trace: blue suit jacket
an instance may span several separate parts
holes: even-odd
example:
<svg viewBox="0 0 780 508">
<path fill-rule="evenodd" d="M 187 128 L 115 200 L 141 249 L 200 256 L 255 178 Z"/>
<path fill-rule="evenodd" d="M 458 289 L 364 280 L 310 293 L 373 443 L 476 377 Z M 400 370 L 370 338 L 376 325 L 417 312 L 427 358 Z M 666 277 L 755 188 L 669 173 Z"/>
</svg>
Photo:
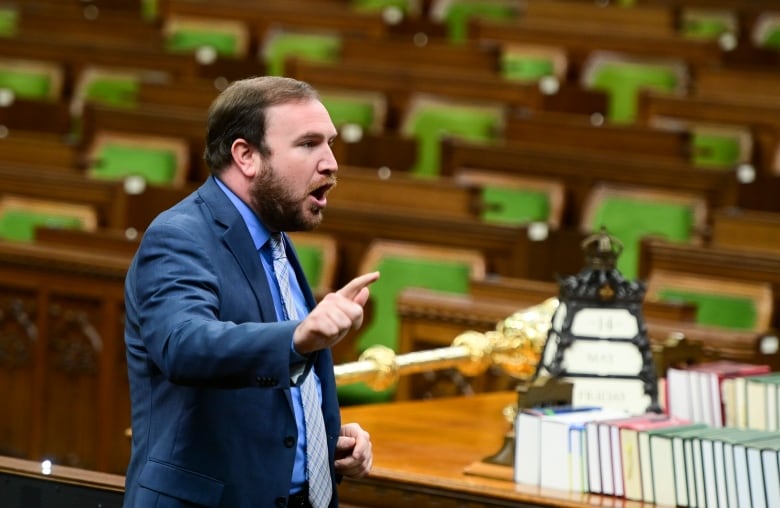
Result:
<svg viewBox="0 0 780 508">
<path fill-rule="evenodd" d="M 289 491 L 297 440 L 297 430 L 291 400 L 291 339 L 296 322 L 278 322 L 267 280 L 245 222 L 211 177 L 198 190 L 155 219 L 148 228 L 126 277 L 126 326 L 125 337 L 132 408 L 132 453 L 126 476 L 125 507 L 141 508 L 197 506 L 238 508 L 282 506 Z M 340 423 L 331 352 L 325 349 L 313 355 L 306 368 L 314 368 L 321 381 L 324 416 L 332 465 Z M 316 304 L 291 244 L 287 241 L 288 256 L 310 308 Z M 333 506 L 337 506 L 335 482 Z"/>
</svg>

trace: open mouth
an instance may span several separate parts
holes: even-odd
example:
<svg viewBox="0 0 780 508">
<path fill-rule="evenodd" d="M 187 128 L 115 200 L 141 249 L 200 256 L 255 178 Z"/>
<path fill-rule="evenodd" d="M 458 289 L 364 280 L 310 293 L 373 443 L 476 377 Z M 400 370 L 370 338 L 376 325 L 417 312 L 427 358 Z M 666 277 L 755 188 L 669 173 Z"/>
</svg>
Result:
<svg viewBox="0 0 780 508">
<path fill-rule="evenodd" d="M 330 181 L 312 190 L 309 194 L 313 199 L 318 207 L 322 208 L 326 206 L 327 202 L 327 195 L 332 189 L 336 184 L 335 179 L 334 181 Z"/>
</svg>

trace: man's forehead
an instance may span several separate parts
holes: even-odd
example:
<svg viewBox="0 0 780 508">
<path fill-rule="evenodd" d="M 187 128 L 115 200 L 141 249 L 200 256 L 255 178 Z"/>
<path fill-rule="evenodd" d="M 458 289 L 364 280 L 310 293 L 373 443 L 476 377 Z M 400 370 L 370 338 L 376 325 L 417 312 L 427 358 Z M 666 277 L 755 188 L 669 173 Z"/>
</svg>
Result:
<svg viewBox="0 0 780 508">
<path fill-rule="evenodd" d="M 330 137 L 336 134 L 335 128 L 328 112 L 324 105 L 318 100 L 311 99 L 280 104 L 269 107 L 267 111 L 267 130 L 269 134 L 282 134 L 290 136 L 320 135 Z"/>
</svg>

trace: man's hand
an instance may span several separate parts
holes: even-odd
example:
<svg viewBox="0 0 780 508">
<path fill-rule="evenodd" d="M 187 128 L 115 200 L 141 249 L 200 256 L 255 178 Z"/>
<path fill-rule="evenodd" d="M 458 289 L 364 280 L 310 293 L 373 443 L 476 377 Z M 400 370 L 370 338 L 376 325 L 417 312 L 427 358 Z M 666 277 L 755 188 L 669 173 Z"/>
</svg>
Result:
<svg viewBox="0 0 780 508">
<path fill-rule="evenodd" d="M 379 272 L 372 272 L 356 277 L 339 290 L 325 296 L 322 300 L 297 327 L 294 333 L 293 340 L 296 351 L 302 354 L 308 354 L 314 351 L 327 348 L 337 343 L 352 329 L 358 329 L 362 325 L 365 305 L 369 296 L 369 290 L 368 286 L 379 278 Z"/>
<path fill-rule="evenodd" d="M 369 433 L 364 430 L 356 423 L 349 423 L 342 426 L 340 434 L 336 446 L 336 455 L 335 466 L 336 472 L 346 477 L 353 478 L 360 478 L 365 476 L 370 472 L 373 462 L 373 458 L 372 445 Z"/>
</svg>

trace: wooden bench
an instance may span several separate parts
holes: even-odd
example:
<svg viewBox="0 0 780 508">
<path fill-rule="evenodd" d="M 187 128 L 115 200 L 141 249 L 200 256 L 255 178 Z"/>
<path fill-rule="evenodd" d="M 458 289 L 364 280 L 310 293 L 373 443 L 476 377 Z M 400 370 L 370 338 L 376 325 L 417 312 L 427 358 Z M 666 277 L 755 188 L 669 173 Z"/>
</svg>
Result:
<svg viewBox="0 0 780 508">
<path fill-rule="evenodd" d="M 780 253 L 780 213 L 774 213 L 734 208 L 723 208 L 713 212 L 712 229 L 710 240 L 712 246 L 751 250 L 763 250 Z"/>
<path fill-rule="evenodd" d="M 205 141 L 206 110 L 175 107 L 166 107 L 162 105 L 140 105 L 134 108 L 118 108 L 91 103 L 86 105 L 83 115 L 83 129 L 80 150 L 86 154 L 93 140 L 102 132 L 108 132 L 158 136 L 180 139 L 184 141 L 189 148 L 190 167 L 184 180 L 200 182 L 210 173 L 202 157 Z"/>
<path fill-rule="evenodd" d="M 293 61 L 286 70 L 289 76 L 309 82 L 318 88 L 329 87 L 363 90 L 375 90 L 384 93 L 388 101 L 388 124 L 391 128 L 396 126 L 403 114 L 412 93 L 428 93 L 450 98 L 502 103 L 508 106 L 587 114 L 604 113 L 606 109 L 606 95 L 601 92 L 583 90 L 579 85 L 562 84 L 556 93 L 547 94 L 535 84 L 519 83 L 503 80 L 495 73 L 481 72 L 468 73 L 444 70 L 440 68 L 396 67 L 377 62 L 343 62 L 328 64 L 299 61 Z"/>
<path fill-rule="evenodd" d="M 567 273 L 580 268 L 582 257 L 578 246 L 583 237 L 578 231 L 545 229 L 546 236 L 538 236 L 533 226 L 511 226 L 487 223 L 477 218 L 460 218 L 432 213 L 421 213 L 414 209 L 392 209 L 385 206 L 343 201 L 334 195 L 325 213 L 326 217 L 318 230 L 336 237 L 339 246 L 340 264 L 336 287 L 344 284 L 356 275 L 369 243 L 376 238 L 422 243 L 461 248 L 478 248 L 486 259 L 486 272 L 540 280 L 553 280 L 557 273 Z"/>
<path fill-rule="evenodd" d="M 528 176 L 559 179 L 567 183 L 569 209 L 573 214 L 565 224 L 580 224 L 579 214 L 590 191 L 594 184 L 601 181 L 616 184 L 653 187 L 690 192 L 705 197 L 709 208 L 735 204 L 737 197 L 738 183 L 733 173 L 696 168 L 687 163 L 650 156 L 637 157 L 618 152 L 544 147 L 530 143 L 510 142 L 482 145 L 472 144 L 447 138 L 443 143 L 443 174 L 451 174 L 464 167 L 487 169 Z"/>
<path fill-rule="evenodd" d="M 647 239 L 640 245 L 640 257 L 639 272 L 641 277 L 645 278 L 654 270 L 674 271 L 709 277 L 732 279 L 745 282 L 770 283 L 775 299 L 773 307 L 778 308 L 780 281 L 780 258 L 773 252 L 762 250 L 747 250 L 743 248 L 708 245 L 701 246 L 676 244 L 656 239 Z M 774 314 L 770 325 L 776 330 L 780 322 L 778 316 Z"/>
<path fill-rule="evenodd" d="M 701 65 L 715 64 L 721 61 L 723 51 L 715 41 L 685 39 L 674 33 L 645 33 L 632 29 L 620 29 L 619 25 L 612 25 L 612 29 L 607 29 L 605 24 L 590 26 L 579 19 L 553 20 L 547 19 L 520 19 L 512 23 L 478 19 L 473 21 L 471 38 L 484 41 L 513 42 L 544 45 L 564 48 L 570 63 L 575 72 L 574 77 L 578 77 L 583 64 L 592 53 L 598 51 L 607 51 L 636 56 L 679 59 L 694 67 Z"/>
<path fill-rule="evenodd" d="M 775 105 L 770 103 L 758 104 L 735 96 L 677 97 L 647 93 L 640 93 L 638 102 L 637 121 L 646 125 L 661 125 L 672 122 L 681 125 L 708 125 L 721 126 L 728 125 L 747 128 L 751 133 L 756 152 L 759 173 L 767 175 L 776 175 L 780 174 L 780 116 L 780 104 Z"/>
<path fill-rule="evenodd" d="M 9 129 L 6 137 L 0 137 L 0 161 L 6 163 L 28 165 L 34 164 L 54 168 L 61 168 L 62 172 L 77 171 L 83 166 L 76 143 L 68 140 L 63 134 L 44 131 Z"/>
<path fill-rule="evenodd" d="M 0 364 L 0 398 L 3 402 L 3 412 L 17 417 L 3 419 L 0 448 L 19 457 L 39 460 L 45 456 L 58 464 L 118 473 L 123 472 L 130 455 L 124 431 L 129 422 L 129 393 L 122 341 L 124 278 L 130 259 L 117 253 L 88 252 L 80 248 L 65 248 L 0 242 L 0 305 L 3 309 L 5 340 L 12 340 L 13 353 Z"/>
<path fill-rule="evenodd" d="M 629 153 L 639 156 L 663 156 L 683 162 L 689 161 L 691 157 L 691 138 L 689 132 L 663 130 L 642 125 L 628 124 L 612 124 L 605 122 L 603 117 L 592 118 L 581 115 L 544 111 L 523 111 L 513 110 L 507 115 L 504 132 L 504 138 L 509 141 L 517 141 L 546 146 L 560 146 Z"/>
<path fill-rule="evenodd" d="M 80 173 L 41 166 L 0 163 L 0 193 L 32 198 L 89 205 L 97 211 L 99 227 L 109 227 L 123 229 L 133 222 L 131 217 L 133 212 L 125 207 L 126 194 L 121 182 L 111 182 L 91 180 Z"/>
<path fill-rule="evenodd" d="M 160 6 L 161 18 L 172 15 L 185 15 L 206 18 L 239 20 L 249 25 L 257 40 L 264 36 L 269 28 L 278 26 L 330 31 L 345 34 L 356 34 L 374 37 L 378 37 L 387 33 L 387 24 L 378 13 L 362 13 L 352 9 L 347 3 L 329 2 L 324 9 L 322 3 L 303 0 L 288 0 L 284 2 L 268 2 L 260 4 L 235 0 L 230 0 L 217 3 L 194 0 L 164 0 Z"/>
</svg>

